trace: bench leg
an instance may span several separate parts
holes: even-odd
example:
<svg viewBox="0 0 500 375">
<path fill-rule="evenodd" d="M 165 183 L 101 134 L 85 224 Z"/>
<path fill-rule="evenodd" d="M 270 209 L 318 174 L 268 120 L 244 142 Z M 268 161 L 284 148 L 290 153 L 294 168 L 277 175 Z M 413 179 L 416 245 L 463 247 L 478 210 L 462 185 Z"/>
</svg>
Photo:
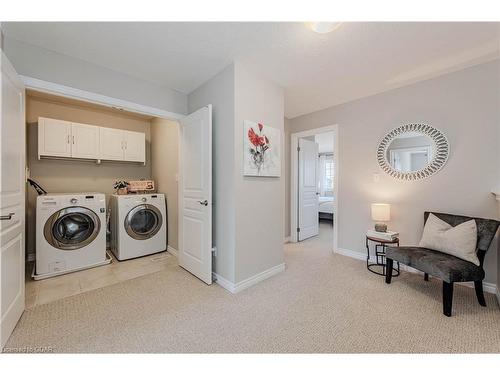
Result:
<svg viewBox="0 0 500 375">
<path fill-rule="evenodd" d="M 453 283 L 448 283 L 444 281 L 443 282 L 443 314 L 449 317 L 451 316 L 452 309 L 453 291 Z"/>
<path fill-rule="evenodd" d="M 429 280 L 429 275 L 426 273 L 424 273 L 424 280 L 427 281 Z"/>
<path fill-rule="evenodd" d="M 385 273 L 385 282 L 390 285 L 392 277 L 393 261 L 392 259 L 386 258 Z"/>
<path fill-rule="evenodd" d="M 482 281 L 474 281 L 475 288 L 476 294 L 478 301 L 481 306 L 486 306 L 486 304 L 483 291 L 483 286 Z"/>
</svg>

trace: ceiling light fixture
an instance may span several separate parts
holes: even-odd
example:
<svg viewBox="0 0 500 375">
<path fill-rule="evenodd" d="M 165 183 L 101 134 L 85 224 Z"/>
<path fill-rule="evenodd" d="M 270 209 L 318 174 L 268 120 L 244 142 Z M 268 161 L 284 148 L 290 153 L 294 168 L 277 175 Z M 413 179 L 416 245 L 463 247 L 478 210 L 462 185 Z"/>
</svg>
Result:
<svg viewBox="0 0 500 375">
<path fill-rule="evenodd" d="M 310 27 L 314 32 L 322 34 L 331 32 L 339 28 L 342 24 L 342 22 L 310 22 L 309 25 Z"/>
</svg>

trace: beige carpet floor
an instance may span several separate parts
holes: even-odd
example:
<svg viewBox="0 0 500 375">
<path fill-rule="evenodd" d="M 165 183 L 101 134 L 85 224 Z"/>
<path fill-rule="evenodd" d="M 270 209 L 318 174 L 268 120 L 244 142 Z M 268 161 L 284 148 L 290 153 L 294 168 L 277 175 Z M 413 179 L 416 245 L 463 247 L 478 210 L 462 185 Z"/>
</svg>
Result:
<svg viewBox="0 0 500 375">
<path fill-rule="evenodd" d="M 456 286 L 453 315 L 450 319 L 441 314 L 441 285 L 436 279 L 426 282 L 416 274 L 404 273 L 387 286 L 382 278 L 366 271 L 364 262 L 331 253 L 326 245 L 332 239 L 322 224 L 322 235 L 299 244 L 285 245 L 286 271 L 235 295 L 229 293 L 217 285 L 207 286 L 176 265 L 176 260 L 173 256 L 163 271 L 35 307 L 26 311 L 5 348 L 47 348 L 56 352 L 316 352 L 342 353 L 363 352 L 500 352 L 500 312 L 495 296 L 488 294 L 486 308 L 478 306 L 473 289 Z"/>
</svg>

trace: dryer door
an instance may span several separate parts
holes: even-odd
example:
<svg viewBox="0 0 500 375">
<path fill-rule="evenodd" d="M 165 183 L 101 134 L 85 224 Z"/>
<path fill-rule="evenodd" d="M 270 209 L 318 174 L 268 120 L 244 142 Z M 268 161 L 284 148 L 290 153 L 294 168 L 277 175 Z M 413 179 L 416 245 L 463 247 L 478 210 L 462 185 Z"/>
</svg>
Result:
<svg viewBox="0 0 500 375">
<path fill-rule="evenodd" d="M 88 245 L 96 238 L 99 233 L 101 224 L 98 216 L 92 210 L 82 207 L 68 207 L 54 213 L 46 222 L 44 228 L 44 235 L 47 242 L 57 249 L 64 250 L 76 250 Z"/>
<path fill-rule="evenodd" d="M 141 204 L 130 210 L 125 219 L 124 225 L 126 231 L 129 236 L 137 240 L 145 240 L 152 237 L 160 230 L 162 223 L 162 216 L 157 207 L 147 204 Z"/>
</svg>

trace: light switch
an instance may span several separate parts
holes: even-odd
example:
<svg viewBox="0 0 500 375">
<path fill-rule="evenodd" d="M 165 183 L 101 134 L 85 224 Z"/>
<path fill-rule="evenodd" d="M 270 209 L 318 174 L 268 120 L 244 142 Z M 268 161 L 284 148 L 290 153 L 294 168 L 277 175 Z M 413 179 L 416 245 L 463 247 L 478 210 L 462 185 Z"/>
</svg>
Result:
<svg viewBox="0 0 500 375">
<path fill-rule="evenodd" d="M 380 174 L 378 173 L 373 173 L 373 180 L 376 184 L 377 183 L 380 181 Z"/>
</svg>

